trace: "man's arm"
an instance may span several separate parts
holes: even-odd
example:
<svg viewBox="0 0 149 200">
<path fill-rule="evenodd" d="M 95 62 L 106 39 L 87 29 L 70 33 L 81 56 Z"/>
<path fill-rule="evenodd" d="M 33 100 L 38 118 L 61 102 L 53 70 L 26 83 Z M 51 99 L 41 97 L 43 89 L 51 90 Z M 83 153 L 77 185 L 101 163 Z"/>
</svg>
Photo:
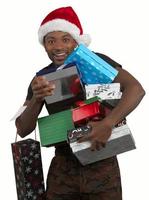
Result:
<svg viewBox="0 0 149 200">
<path fill-rule="evenodd" d="M 48 82 L 44 77 L 40 76 L 39 77 L 35 77 L 32 82 L 31 86 L 33 93 L 31 100 L 26 100 L 24 104 L 25 105 L 27 105 L 27 107 L 25 110 L 16 120 L 17 133 L 22 137 L 24 137 L 30 133 L 35 129 L 38 116 L 39 115 L 41 110 L 44 103 L 44 98 L 53 94 L 53 91 L 55 87 L 53 84 Z"/>
<path fill-rule="evenodd" d="M 24 105 L 26 105 L 27 106 L 24 112 L 17 118 L 15 123 L 17 128 L 17 133 L 22 137 L 24 137 L 30 133 L 34 130 L 36 126 L 36 122 L 39 114 L 42 108 L 43 104 L 42 102 L 37 102 L 33 96 L 32 98 L 29 102 L 29 100 L 25 101 Z"/>
<path fill-rule="evenodd" d="M 119 67 L 116 69 L 119 71 L 118 75 L 115 79 L 114 82 L 120 83 L 122 92 L 122 96 L 118 104 L 104 120 L 109 122 L 108 123 L 112 126 L 114 126 L 123 119 L 131 112 L 134 110 L 141 101 L 145 94 L 145 92 L 142 86 L 141 85 L 130 73 L 123 69 Z"/>
<path fill-rule="evenodd" d="M 123 69 L 119 67 L 116 68 L 119 72 L 117 76 L 114 81 L 120 83 L 123 94 L 117 105 L 102 121 L 94 122 L 89 122 L 89 125 L 93 126 L 92 127 L 92 133 L 87 136 L 86 136 L 79 140 L 80 142 L 88 140 L 90 140 L 92 143 L 91 149 L 93 150 L 98 149 L 105 145 L 112 132 L 112 128 L 119 122 L 123 119 L 131 112 L 135 109 L 142 99 L 145 94 L 145 92 L 141 85 L 130 73 Z"/>
</svg>

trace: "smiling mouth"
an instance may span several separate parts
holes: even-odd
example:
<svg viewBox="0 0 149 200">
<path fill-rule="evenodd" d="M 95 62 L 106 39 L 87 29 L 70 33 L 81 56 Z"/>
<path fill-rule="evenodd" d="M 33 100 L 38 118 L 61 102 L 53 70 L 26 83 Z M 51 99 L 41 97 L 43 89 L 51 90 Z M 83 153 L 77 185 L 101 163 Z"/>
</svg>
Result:
<svg viewBox="0 0 149 200">
<path fill-rule="evenodd" d="M 55 55 L 54 53 L 54 57 L 53 55 L 54 59 L 59 60 L 64 60 L 66 58 L 67 54 L 65 53 L 56 53 Z"/>
</svg>

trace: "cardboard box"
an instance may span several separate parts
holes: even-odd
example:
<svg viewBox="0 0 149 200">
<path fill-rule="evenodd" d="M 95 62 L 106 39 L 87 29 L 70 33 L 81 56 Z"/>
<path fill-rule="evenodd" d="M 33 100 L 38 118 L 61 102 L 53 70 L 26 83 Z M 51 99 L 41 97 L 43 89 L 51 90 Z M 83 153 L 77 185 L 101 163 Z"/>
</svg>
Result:
<svg viewBox="0 0 149 200">
<path fill-rule="evenodd" d="M 43 174 L 42 163 L 41 157 L 40 144 L 38 141 L 31 139 L 28 139 L 17 142 L 11 144 L 13 157 L 15 174 L 16 184 L 17 193 L 18 197 L 18 200 L 31 200 L 35 199 L 38 200 L 42 200 L 44 199 L 45 191 Z"/>
<path fill-rule="evenodd" d="M 92 151 L 90 150 L 91 144 L 89 141 L 80 143 L 76 142 L 78 137 L 74 135 L 79 135 L 80 138 L 82 135 L 87 133 L 88 134 L 90 133 L 91 129 L 89 129 L 83 132 L 84 131 L 81 132 L 79 131 L 80 127 L 75 132 L 73 129 L 73 137 L 71 136 L 72 132 L 68 132 L 68 140 L 72 149 L 73 152 L 83 166 L 84 165 L 91 164 L 91 163 L 105 159 L 119 154 L 122 153 L 132 150 L 136 148 L 134 140 L 130 130 L 127 124 L 120 124 L 122 125 L 113 129 L 112 134 L 107 143 L 105 147 L 98 151 Z"/>
<path fill-rule="evenodd" d="M 86 84 L 105 83 L 111 83 L 117 75 L 118 73 L 118 71 L 108 63 L 91 51 L 86 47 L 84 45 L 80 44 L 67 58 L 65 61 L 65 64 L 73 63 L 78 66 L 77 67 L 80 73 L 80 75 L 82 82 Z"/>
</svg>

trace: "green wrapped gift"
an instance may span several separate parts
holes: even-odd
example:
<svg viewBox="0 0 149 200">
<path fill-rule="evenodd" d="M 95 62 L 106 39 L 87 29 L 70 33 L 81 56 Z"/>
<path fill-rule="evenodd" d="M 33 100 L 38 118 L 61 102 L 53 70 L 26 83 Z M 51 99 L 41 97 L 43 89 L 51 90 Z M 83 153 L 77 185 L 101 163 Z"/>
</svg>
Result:
<svg viewBox="0 0 149 200">
<path fill-rule="evenodd" d="M 39 134 L 40 136 L 41 146 L 54 146 L 59 143 L 66 141 L 67 141 L 67 131 L 76 127 L 74 125 L 72 113 L 73 109 L 69 109 L 67 110 L 52 114 L 48 116 L 42 117 L 38 119 Z M 84 104 L 90 104 L 94 102 L 98 101 L 99 98 L 98 97 L 94 97 L 85 101 L 84 100 Z M 74 109 L 76 109 L 75 107 Z"/>
<path fill-rule="evenodd" d="M 74 128 L 74 124 L 72 120 L 72 111 L 70 110 L 66 110 L 61 112 L 47 116 L 39 118 L 38 120 L 39 132 L 40 136 L 41 146 L 53 146 L 58 143 L 62 142 L 67 141 L 67 130 L 73 129 Z"/>
</svg>

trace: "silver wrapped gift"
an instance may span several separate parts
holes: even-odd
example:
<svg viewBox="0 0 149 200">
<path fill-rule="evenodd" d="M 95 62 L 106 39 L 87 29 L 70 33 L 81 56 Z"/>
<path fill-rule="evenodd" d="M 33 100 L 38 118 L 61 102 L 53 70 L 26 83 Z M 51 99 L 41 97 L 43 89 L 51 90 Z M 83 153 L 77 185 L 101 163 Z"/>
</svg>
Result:
<svg viewBox="0 0 149 200">
<path fill-rule="evenodd" d="M 74 84 L 74 80 L 78 78 L 79 80 L 79 77 L 77 69 L 75 65 L 74 66 L 67 68 L 61 69 L 63 70 L 58 70 L 54 72 L 50 73 L 44 75 L 48 81 L 54 83 L 55 85 L 54 94 L 50 96 L 45 97 L 45 100 L 47 104 L 51 104 L 53 103 L 62 101 L 75 97 L 75 95 L 71 90 L 71 84 Z M 81 83 L 80 81 L 80 85 L 81 87 Z M 82 90 L 83 92 L 83 88 L 81 88 Z"/>
<path fill-rule="evenodd" d="M 129 128 L 127 124 L 122 124 L 118 127 L 113 128 L 112 133 L 109 139 L 106 144 L 106 146 L 98 151 L 99 150 L 93 151 L 91 151 L 90 146 L 91 148 L 91 144 L 89 141 L 80 143 L 77 142 L 77 139 L 81 137 L 83 133 L 84 134 L 89 134 L 90 130 L 86 128 L 86 131 L 80 132 L 79 133 L 80 128 L 77 129 L 77 131 L 69 132 L 68 135 L 68 140 L 72 149 L 73 152 L 83 166 L 84 165 L 91 164 L 91 163 L 105 159 L 119 154 L 132 150 L 136 148 L 134 139 Z M 75 136 L 76 134 L 76 138 Z"/>
</svg>

